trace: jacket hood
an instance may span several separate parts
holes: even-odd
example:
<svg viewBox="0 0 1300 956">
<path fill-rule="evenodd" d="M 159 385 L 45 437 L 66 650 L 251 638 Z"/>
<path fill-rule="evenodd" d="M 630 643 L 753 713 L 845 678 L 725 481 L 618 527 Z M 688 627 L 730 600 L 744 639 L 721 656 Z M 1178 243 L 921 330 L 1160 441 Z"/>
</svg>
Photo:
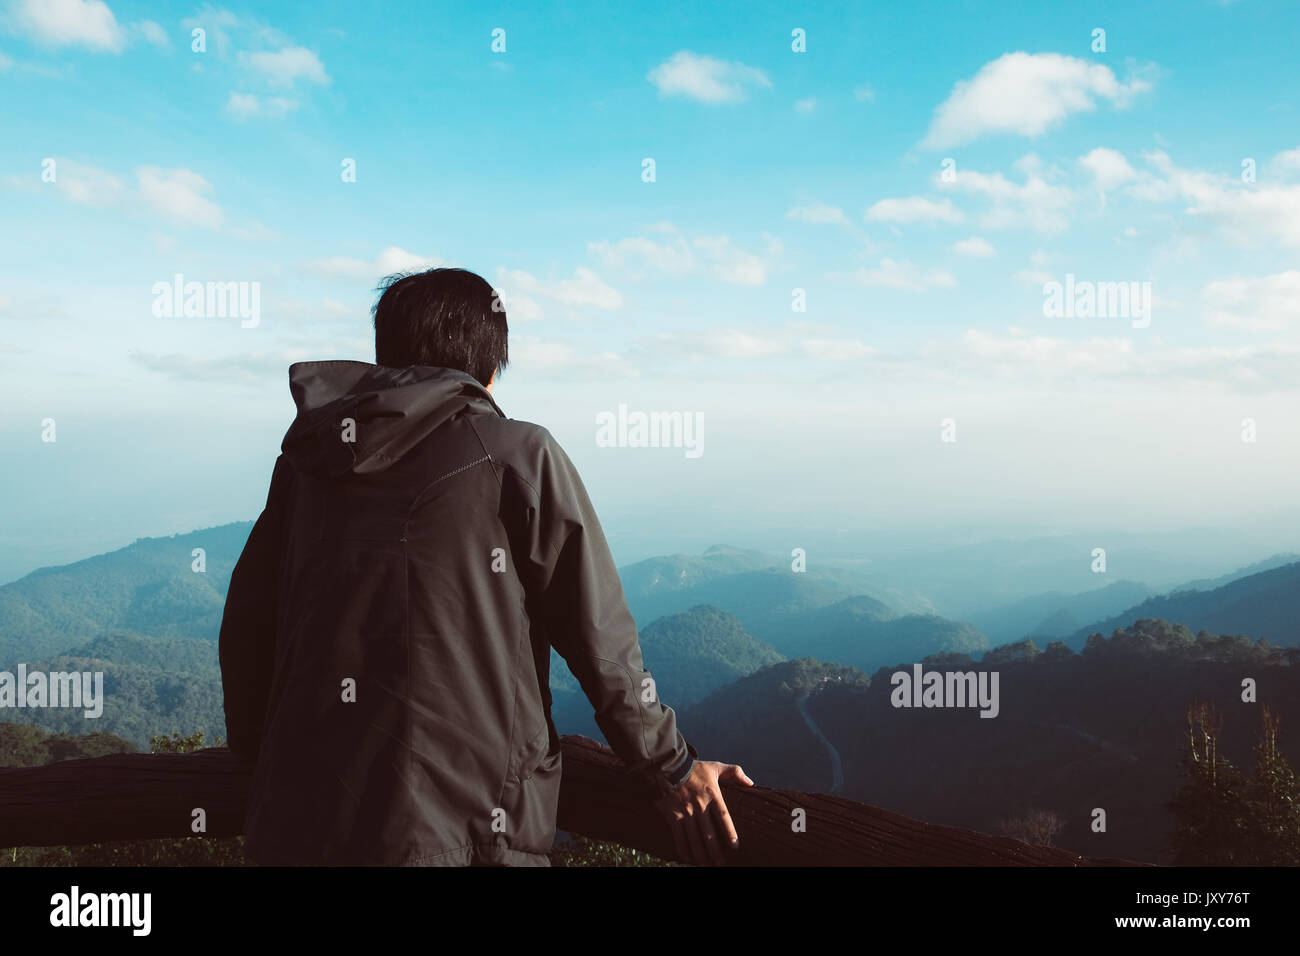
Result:
<svg viewBox="0 0 1300 956">
<path fill-rule="evenodd" d="M 283 439 L 282 450 L 299 470 L 336 476 L 375 473 L 387 469 L 434 430 L 460 413 L 504 415 L 483 386 L 473 376 L 456 369 L 420 365 L 397 369 L 356 361 L 296 362 L 289 367 L 290 390 L 299 412 Z M 344 441 L 344 419 L 355 420 L 354 441 Z"/>
</svg>

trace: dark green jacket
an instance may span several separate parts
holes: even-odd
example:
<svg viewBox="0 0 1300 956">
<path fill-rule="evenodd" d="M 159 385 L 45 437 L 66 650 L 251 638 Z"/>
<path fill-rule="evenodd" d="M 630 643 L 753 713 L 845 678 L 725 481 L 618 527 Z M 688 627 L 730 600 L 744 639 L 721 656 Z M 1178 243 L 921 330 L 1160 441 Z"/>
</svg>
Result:
<svg viewBox="0 0 1300 956">
<path fill-rule="evenodd" d="M 558 736 L 550 715 L 549 650 L 553 645 L 580 682 L 609 745 L 644 783 L 647 799 L 670 791 L 688 775 L 694 754 L 678 731 L 673 710 L 659 702 L 642 660 L 637 633 L 597 517 L 572 462 L 544 427 L 506 418 L 480 383 L 461 371 L 423 366 L 394 369 L 355 361 L 295 363 L 289 381 L 298 410 L 275 465 L 267 501 L 233 573 L 219 639 L 229 745 L 256 762 L 246 822 L 246 852 L 261 863 L 429 865 L 488 863 L 544 866 L 554 837 L 561 764 Z"/>
</svg>

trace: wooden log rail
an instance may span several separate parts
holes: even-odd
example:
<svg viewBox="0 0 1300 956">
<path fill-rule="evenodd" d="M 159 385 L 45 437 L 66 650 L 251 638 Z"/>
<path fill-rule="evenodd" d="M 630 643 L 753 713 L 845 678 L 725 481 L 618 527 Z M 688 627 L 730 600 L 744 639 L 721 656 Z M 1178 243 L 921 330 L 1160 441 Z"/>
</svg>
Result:
<svg viewBox="0 0 1300 956">
<path fill-rule="evenodd" d="M 240 835 L 250 779 L 250 766 L 224 747 L 184 754 L 122 754 L 62 761 L 40 767 L 0 770 L 0 847 L 69 845 L 152 838 L 191 836 L 191 808 L 205 808 L 208 837 Z M 1037 846 L 958 828 L 922 823 L 894 813 L 835 796 L 726 784 L 725 796 L 741 839 L 739 849 L 730 855 L 732 865 L 765 866 L 1082 866 L 1133 865 L 1124 861 L 1091 859 L 1060 849 Z M 557 825 L 560 829 L 646 851 L 664 859 L 676 859 L 670 832 L 654 808 L 644 801 L 610 749 L 582 736 L 563 737 L 563 774 Z M 794 832 L 790 823 L 796 808 L 806 812 L 806 831 Z"/>
</svg>

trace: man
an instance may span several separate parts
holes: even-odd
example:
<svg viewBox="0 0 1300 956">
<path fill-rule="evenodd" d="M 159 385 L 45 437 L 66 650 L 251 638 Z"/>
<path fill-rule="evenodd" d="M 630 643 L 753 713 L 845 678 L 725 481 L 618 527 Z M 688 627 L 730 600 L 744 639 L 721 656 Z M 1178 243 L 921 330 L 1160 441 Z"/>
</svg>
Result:
<svg viewBox="0 0 1300 956">
<path fill-rule="evenodd" d="M 669 820 L 681 859 L 720 864 L 737 840 L 718 782 L 752 783 L 738 766 L 698 760 L 644 668 L 636 631 L 600 524 L 572 463 L 544 427 L 507 418 L 490 395 L 497 374 L 507 363 L 507 322 L 497 295 L 481 277 L 457 268 L 387 279 L 374 310 L 377 365 L 348 361 L 298 362 L 290 367 L 290 389 L 298 409 L 274 467 L 268 499 L 232 575 L 219 639 L 229 747 L 255 762 L 244 843 L 253 860 L 267 864 L 546 865 L 555 830 L 561 759 L 549 692 L 550 647 L 562 656 L 582 686 L 607 741 Z"/>
</svg>

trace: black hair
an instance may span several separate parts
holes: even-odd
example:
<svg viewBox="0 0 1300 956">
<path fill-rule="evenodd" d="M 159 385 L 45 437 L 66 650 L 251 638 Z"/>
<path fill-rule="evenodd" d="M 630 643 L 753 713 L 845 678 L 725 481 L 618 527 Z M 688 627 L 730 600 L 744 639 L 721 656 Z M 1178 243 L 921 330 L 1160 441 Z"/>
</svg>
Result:
<svg viewBox="0 0 1300 956">
<path fill-rule="evenodd" d="M 377 365 L 399 368 L 415 365 L 441 366 L 466 371 L 486 387 L 496 372 L 506 367 L 508 330 L 505 310 L 496 291 L 479 275 L 460 268 L 436 268 L 417 273 L 399 273 L 386 277 L 377 288 L 381 293 L 373 308 Z"/>
</svg>

